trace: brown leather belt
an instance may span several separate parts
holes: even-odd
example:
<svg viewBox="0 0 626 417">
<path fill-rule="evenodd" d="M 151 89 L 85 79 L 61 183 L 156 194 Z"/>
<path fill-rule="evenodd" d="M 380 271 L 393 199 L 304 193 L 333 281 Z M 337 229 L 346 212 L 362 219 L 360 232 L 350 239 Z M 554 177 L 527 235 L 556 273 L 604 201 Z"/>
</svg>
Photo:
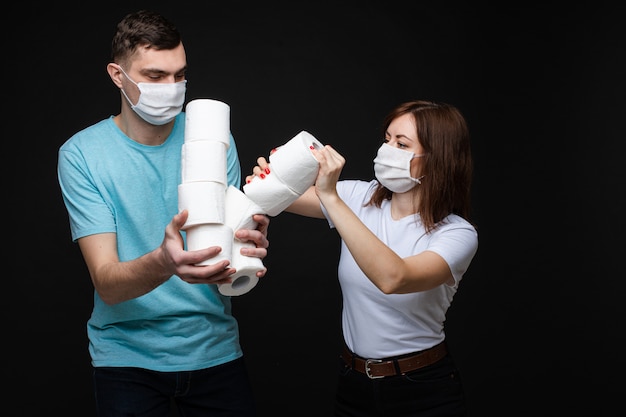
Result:
<svg viewBox="0 0 626 417">
<path fill-rule="evenodd" d="M 408 356 L 403 355 L 396 358 L 380 359 L 366 359 L 358 356 L 351 352 L 345 343 L 341 356 L 347 366 L 357 371 L 366 375 L 371 379 L 375 379 L 395 375 L 402 375 L 430 365 L 442 359 L 447 353 L 447 347 L 445 341 L 433 347 Z"/>
</svg>

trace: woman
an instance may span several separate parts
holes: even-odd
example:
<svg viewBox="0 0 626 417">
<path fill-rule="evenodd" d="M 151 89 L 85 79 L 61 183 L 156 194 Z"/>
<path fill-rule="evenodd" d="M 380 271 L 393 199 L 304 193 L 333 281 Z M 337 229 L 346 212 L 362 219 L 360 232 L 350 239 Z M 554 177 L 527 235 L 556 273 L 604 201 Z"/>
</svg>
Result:
<svg viewBox="0 0 626 417">
<path fill-rule="evenodd" d="M 373 162 L 376 179 L 370 181 L 338 180 L 346 160 L 330 146 L 310 150 L 321 166 L 315 184 L 285 210 L 292 213 L 327 220 L 340 234 L 342 241 L 338 275 L 343 297 L 342 327 L 345 344 L 342 354 L 335 408 L 335 416 L 460 416 L 466 414 L 463 390 L 455 364 L 446 348 L 444 325 L 446 313 L 461 280 L 476 252 L 478 244 L 477 231 L 469 221 L 472 162 L 468 126 L 459 110 L 449 104 L 418 100 L 400 104 L 384 120 L 384 140 Z M 252 174 L 265 177 L 272 170 L 265 158 L 260 158 Z"/>
</svg>

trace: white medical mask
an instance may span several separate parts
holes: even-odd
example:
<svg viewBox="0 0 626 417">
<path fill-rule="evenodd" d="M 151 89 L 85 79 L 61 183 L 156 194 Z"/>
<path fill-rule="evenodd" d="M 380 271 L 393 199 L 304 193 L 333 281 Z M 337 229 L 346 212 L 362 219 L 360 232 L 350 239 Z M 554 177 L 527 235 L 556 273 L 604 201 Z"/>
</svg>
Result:
<svg viewBox="0 0 626 417">
<path fill-rule="evenodd" d="M 402 193 L 410 190 L 417 184 L 421 184 L 421 180 L 424 176 L 417 178 L 412 178 L 411 175 L 410 165 L 413 158 L 425 156 L 424 154 L 416 155 L 414 153 L 383 143 L 378 150 L 376 158 L 374 160 L 374 169 L 377 180 L 385 187 L 393 192 Z"/>
<path fill-rule="evenodd" d="M 154 125 L 162 125 L 167 123 L 174 119 L 182 110 L 185 98 L 186 88 L 186 80 L 173 83 L 154 83 L 136 82 L 129 77 L 121 67 L 119 67 L 126 78 L 138 87 L 140 94 L 137 104 L 133 105 L 131 101 L 124 90 L 121 90 L 133 110 L 143 119 L 147 122 Z"/>
</svg>

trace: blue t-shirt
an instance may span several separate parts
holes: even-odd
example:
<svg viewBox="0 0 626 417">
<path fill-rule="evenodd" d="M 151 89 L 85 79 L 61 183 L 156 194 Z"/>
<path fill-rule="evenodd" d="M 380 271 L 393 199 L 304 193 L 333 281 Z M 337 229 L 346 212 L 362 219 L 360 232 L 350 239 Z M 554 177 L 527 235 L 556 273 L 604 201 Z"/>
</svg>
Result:
<svg viewBox="0 0 626 417">
<path fill-rule="evenodd" d="M 112 232 L 117 234 L 118 253 L 121 261 L 132 260 L 153 250 L 161 244 L 166 226 L 178 211 L 178 186 L 181 181 L 181 152 L 184 141 L 185 112 L 177 115 L 172 132 L 162 145 L 146 146 L 130 139 L 115 124 L 112 116 L 78 132 L 61 146 L 58 157 L 58 178 L 62 194 L 69 216 L 71 235 L 74 241 L 87 235 Z M 173 275 L 169 280 L 143 296 L 114 305 L 104 303 L 95 290 L 93 311 L 87 325 L 89 348 L 93 366 L 133 366 L 159 371 L 177 371 L 203 369 L 233 360 L 242 355 L 239 340 L 238 325 L 231 313 L 230 298 L 220 294 L 215 285 L 189 284 Z M 240 187 L 241 173 L 236 146 L 231 134 L 227 157 L 227 176 L 229 185 Z"/>
</svg>

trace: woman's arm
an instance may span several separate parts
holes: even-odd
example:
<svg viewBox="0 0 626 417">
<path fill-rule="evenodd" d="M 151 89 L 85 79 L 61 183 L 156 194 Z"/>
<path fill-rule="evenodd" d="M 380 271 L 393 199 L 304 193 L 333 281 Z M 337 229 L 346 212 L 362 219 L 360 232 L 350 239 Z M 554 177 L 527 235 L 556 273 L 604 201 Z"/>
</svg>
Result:
<svg viewBox="0 0 626 417">
<path fill-rule="evenodd" d="M 345 163 L 345 159 L 327 144 L 324 149 L 312 151 L 320 164 L 320 168 L 315 187 L 318 198 L 324 206 L 342 239 L 363 272 L 381 291 L 387 294 L 398 293 L 408 293 L 428 290 L 452 280 L 452 274 L 446 261 L 439 255 L 429 250 L 416 255 L 405 258 L 401 258 L 366 227 L 363 223 L 338 195 L 336 185 L 342 168 Z"/>
</svg>

